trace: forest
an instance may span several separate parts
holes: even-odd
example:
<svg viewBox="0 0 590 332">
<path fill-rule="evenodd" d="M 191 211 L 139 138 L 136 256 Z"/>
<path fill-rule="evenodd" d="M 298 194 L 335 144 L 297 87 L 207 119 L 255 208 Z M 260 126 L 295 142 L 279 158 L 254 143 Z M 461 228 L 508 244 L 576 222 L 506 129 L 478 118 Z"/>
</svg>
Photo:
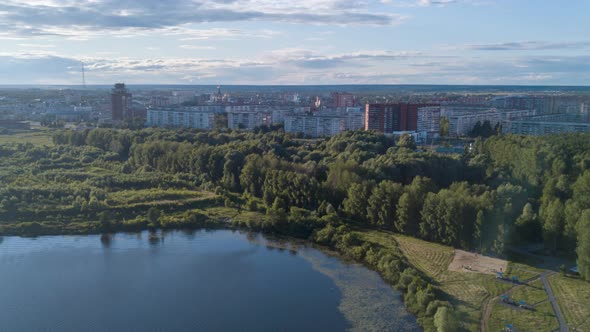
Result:
<svg viewBox="0 0 590 332">
<path fill-rule="evenodd" d="M 492 135 L 488 138 L 477 138 L 460 154 L 444 154 L 418 148 L 409 137 L 395 138 L 372 132 L 362 131 L 346 132 L 330 138 L 312 140 L 268 128 L 259 128 L 253 132 L 146 129 L 136 130 L 96 129 L 83 131 L 59 130 L 53 133 L 53 146 L 20 143 L 0 145 L 0 235 L 20 235 L 78 233 L 181 227 L 204 225 L 208 221 L 207 207 L 226 207 L 252 212 L 253 219 L 245 222 L 248 226 L 313 240 L 327 245 L 336 246 L 386 274 L 395 266 L 396 274 L 388 277 L 402 288 L 420 296 L 407 299 L 432 325 L 438 308 L 428 308 L 425 298 L 436 297 L 422 278 L 411 286 L 415 272 L 404 268 L 399 256 L 365 245 L 346 229 L 381 229 L 484 254 L 503 255 L 508 247 L 542 242 L 547 253 L 577 258 L 580 275 L 590 281 L 590 135 L 578 134 L 538 137 Z"/>
</svg>

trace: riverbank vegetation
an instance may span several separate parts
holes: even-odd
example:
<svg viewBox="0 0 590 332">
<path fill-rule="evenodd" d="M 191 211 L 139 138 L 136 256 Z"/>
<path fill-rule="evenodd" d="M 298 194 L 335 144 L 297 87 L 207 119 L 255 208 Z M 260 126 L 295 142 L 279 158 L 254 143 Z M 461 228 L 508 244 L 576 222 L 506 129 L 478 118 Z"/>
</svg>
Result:
<svg viewBox="0 0 590 332">
<path fill-rule="evenodd" d="M 96 233 L 123 230 L 217 226 L 250 228 L 304 238 L 332 247 L 378 271 L 384 279 L 402 291 L 408 308 L 427 330 L 477 330 L 483 302 L 505 290 L 492 276 L 447 271 L 453 247 L 493 255 L 504 255 L 508 247 L 542 242 L 546 252 L 577 258 L 582 277 L 590 278 L 589 254 L 590 242 L 590 140 L 588 135 L 570 135 L 543 137 L 494 136 L 485 140 L 477 140 L 463 155 L 413 150 L 413 144 L 397 144 L 393 138 L 372 132 L 347 132 L 328 139 L 304 140 L 296 136 L 262 128 L 254 132 L 229 132 L 155 129 L 129 130 L 98 129 L 83 131 L 59 130 L 54 133 L 51 145 L 38 138 L 36 144 L 8 141 L 0 146 L 0 235 L 30 235 L 76 233 Z"/>
</svg>

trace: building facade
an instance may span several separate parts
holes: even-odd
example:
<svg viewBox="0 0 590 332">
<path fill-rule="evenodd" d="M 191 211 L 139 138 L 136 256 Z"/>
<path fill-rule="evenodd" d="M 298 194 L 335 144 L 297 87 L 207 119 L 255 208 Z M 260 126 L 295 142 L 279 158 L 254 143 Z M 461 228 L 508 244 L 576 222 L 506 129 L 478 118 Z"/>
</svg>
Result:
<svg viewBox="0 0 590 332">
<path fill-rule="evenodd" d="M 247 109 L 249 110 L 235 110 L 227 112 L 228 118 L 228 128 L 233 129 L 246 129 L 251 130 L 257 127 L 264 126 L 269 126 L 273 124 L 271 111 L 254 109 L 253 110 Z"/>
<path fill-rule="evenodd" d="M 365 125 L 365 114 L 364 110 L 360 107 L 347 107 L 345 111 L 345 130 L 359 130 L 364 129 Z"/>
<path fill-rule="evenodd" d="M 294 133 L 302 133 L 307 136 L 313 137 L 332 136 L 337 134 L 345 130 L 345 118 L 341 116 L 315 114 L 317 115 L 305 114 L 293 114 L 285 116 L 285 124 L 284 126 L 285 132 Z"/>
<path fill-rule="evenodd" d="M 423 107 L 432 106 L 437 106 L 439 105 L 427 104 L 393 103 L 395 104 L 366 104 L 365 109 L 365 130 L 374 130 L 385 133 L 391 133 L 395 131 L 417 131 L 418 113 L 418 109 Z"/>
<path fill-rule="evenodd" d="M 417 128 L 417 132 L 426 132 L 429 137 L 435 137 L 439 135 L 440 130 L 441 108 L 438 106 L 432 106 L 428 107 L 422 107 L 418 109 Z"/>
<path fill-rule="evenodd" d="M 192 107 L 176 109 L 149 109 L 147 112 L 147 125 L 154 127 L 181 128 L 214 129 L 215 115 L 221 112 L 216 107 L 200 106 Z"/>
<path fill-rule="evenodd" d="M 332 92 L 331 95 L 332 100 L 334 107 L 353 107 L 355 103 L 355 98 L 353 94 L 344 92 Z"/>
<path fill-rule="evenodd" d="M 496 126 L 506 120 L 518 119 L 524 117 L 536 115 L 536 110 L 500 110 L 493 108 L 473 108 L 468 107 L 464 108 L 441 108 L 441 115 L 447 118 L 449 122 L 449 135 L 454 136 L 465 136 L 471 131 L 478 122 L 482 123 L 489 121 L 492 127 Z"/>
<path fill-rule="evenodd" d="M 126 88 L 124 83 L 117 83 L 112 90 L 111 97 L 111 101 L 112 121 L 121 121 L 127 119 L 133 118 L 132 107 L 132 95 Z"/>
<path fill-rule="evenodd" d="M 517 119 L 508 119 L 502 122 L 502 132 L 506 134 L 529 135 L 540 136 L 545 135 L 567 133 L 586 133 L 590 132 L 590 116 L 587 114 L 552 114 L 546 115 L 525 117 Z"/>
</svg>

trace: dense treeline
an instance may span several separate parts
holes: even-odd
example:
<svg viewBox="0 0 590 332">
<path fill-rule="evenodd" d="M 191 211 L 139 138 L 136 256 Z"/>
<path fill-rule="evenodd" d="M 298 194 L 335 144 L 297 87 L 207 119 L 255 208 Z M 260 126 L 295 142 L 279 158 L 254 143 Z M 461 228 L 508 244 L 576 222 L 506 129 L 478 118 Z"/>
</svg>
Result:
<svg viewBox="0 0 590 332">
<path fill-rule="evenodd" d="M 321 217 L 327 206 L 346 222 L 388 229 L 401 233 L 470 250 L 501 254 L 507 246 L 528 242 L 544 242 L 549 251 L 575 255 L 584 229 L 581 220 L 585 210 L 590 209 L 590 143 L 586 135 L 568 135 L 544 137 L 494 136 L 485 140 L 478 139 L 465 155 L 446 155 L 412 150 L 414 144 L 404 137 L 397 144 L 391 137 L 369 132 L 348 132 L 323 140 L 303 140 L 279 131 L 227 132 L 185 130 L 173 131 L 150 129 L 136 131 L 126 130 L 96 129 L 87 131 L 59 131 L 54 136 L 55 148 L 44 148 L 32 146 L 2 147 L 0 155 L 12 156 L 17 153 L 21 161 L 33 163 L 36 171 L 45 170 L 43 180 L 57 182 L 38 193 L 17 185 L 9 185 L 2 189 L 1 211 L 8 217 L 14 206 L 36 198 L 46 201 L 50 190 L 65 203 L 70 200 L 81 206 L 100 204 L 104 190 L 137 181 L 147 174 L 160 174 L 159 178 L 174 177 L 174 187 L 184 182 L 184 187 L 212 190 L 216 187 L 262 201 L 258 208 L 268 212 L 275 206 L 288 212 L 292 207 L 301 208 Z M 59 172 L 54 170 L 88 164 L 118 170 L 122 175 L 106 179 L 98 177 L 85 179 L 84 185 L 69 189 L 66 181 L 59 181 L 60 177 L 85 177 L 85 173 Z M 127 175 L 128 179 L 118 184 Z"/>
</svg>

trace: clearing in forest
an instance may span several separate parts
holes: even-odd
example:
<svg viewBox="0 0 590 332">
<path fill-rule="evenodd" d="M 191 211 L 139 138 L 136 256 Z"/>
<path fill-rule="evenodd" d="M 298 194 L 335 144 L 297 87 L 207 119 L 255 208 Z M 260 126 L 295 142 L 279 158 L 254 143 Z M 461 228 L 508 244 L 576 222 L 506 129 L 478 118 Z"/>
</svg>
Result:
<svg viewBox="0 0 590 332">
<path fill-rule="evenodd" d="M 474 272 L 494 275 L 498 272 L 506 272 L 508 262 L 505 260 L 490 257 L 468 252 L 461 250 L 455 250 L 453 259 L 447 268 L 451 271 L 462 272 Z"/>
</svg>

